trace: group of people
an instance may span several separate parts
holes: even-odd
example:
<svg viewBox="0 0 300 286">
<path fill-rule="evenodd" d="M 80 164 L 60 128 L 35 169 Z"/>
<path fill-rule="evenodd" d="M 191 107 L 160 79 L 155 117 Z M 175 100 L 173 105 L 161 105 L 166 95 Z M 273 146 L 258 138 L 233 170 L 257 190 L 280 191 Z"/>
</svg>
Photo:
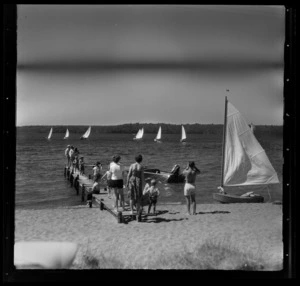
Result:
<svg viewBox="0 0 300 286">
<path fill-rule="evenodd" d="M 143 158 L 140 154 L 135 157 L 135 162 L 130 165 L 129 169 L 121 164 L 121 157 L 118 155 L 113 156 L 107 171 L 102 175 L 103 171 L 102 164 L 98 161 L 93 167 L 93 186 L 87 197 L 88 204 L 91 202 L 93 193 L 100 193 L 100 181 L 106 177 L 107 183 L 108 196 L 109 198 L 113 197 L 115 210 L 118 211 L 118 207 L 120 206 L 124 212 L 125 208 L 125 200 L 124 189 L 128 190 L 127 194 L 130 206 L 130 210 L 133 215 L 135 209 L 138 215 L 143 211 L 143 196 L 148 196 L 148 215 L 150 212 L 153 205 L 153 212 L 156 216 L 156 205 L 160 192 L 155 179 L 145 180 L 144 175 L 144 168 L 142 165 Z M 196 167 L 194 162 L 190 161 L 182 172 L 185 177 L 184 194 L 186 201 L 187 211 L 187 215 L 196 214 L 196 187 L 195 183 L 197 174 L 200 174 L 200 170 Z M 66 151 L 66 155 L 68 162 L 68 166 L 73 166 L 76 170 L 77 166 L 81 174 L 84 174 L 84 167 L 83 156 L 79 156 L 79 152 L 78 149 L 68 145 Z M 76 165 L 75 157 L 79 158 L 79 166 Z M 192 214 L 190 210 L 192 203 Z"/>
<path fill-rule="evenodd" d="M 80 156 L 80 154 L 79 150 L 72 145 L 67 145 L 67 147 L 65 150 L 65 156 L 67 159 L 67 167 L 70 168 L 72 167 L 75 170 L 79 170 L 80 174 L 83 175 L 84 173 L 84 167 L 85 165 L 83 156 Z"/>
</svg>

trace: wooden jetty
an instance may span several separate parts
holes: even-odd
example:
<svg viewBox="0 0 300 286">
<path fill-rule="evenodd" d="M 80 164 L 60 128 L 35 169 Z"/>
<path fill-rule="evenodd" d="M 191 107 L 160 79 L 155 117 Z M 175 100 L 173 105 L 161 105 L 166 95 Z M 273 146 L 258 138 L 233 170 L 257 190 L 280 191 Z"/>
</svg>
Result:
<svg viewBox="0 0 300 286">
<path fill-rule="evenodd" d="M 99 182 L 100 186 L 100 190 L 99 194 L 93 194 L 91 203 L 89 201 L 89 206 L 91 209 L 94 203 L 98 204 L 101 211 L 106 210 L 110 213 L 116 218 L 118 223 L 125 223 L 131 220 L 136 220 L 140 222 L 142 220 L 141 215 L 137 215 L 135 211 L 132 215 L 131 213 L 128 202 L 125 202 L 125 211 L 117 211 L 114 207 L 114 202 L 115 202 L 113 198 L 108 196 L 106 185 L 107 184 L 106 179 L 103 179 Z M 73 168 L 65 167 L 64 171 L 64 175 L 69 182 L 70 182 L 70 186 L 75 188 L 77 195 L 81 197 L 81 201 L 83 202 L 87 201 L 87 195 L 91 190 L 93 185 L 93 181 L 90 174 L 89 176 L 79 174 L 79 170 Z"/>
</svg>

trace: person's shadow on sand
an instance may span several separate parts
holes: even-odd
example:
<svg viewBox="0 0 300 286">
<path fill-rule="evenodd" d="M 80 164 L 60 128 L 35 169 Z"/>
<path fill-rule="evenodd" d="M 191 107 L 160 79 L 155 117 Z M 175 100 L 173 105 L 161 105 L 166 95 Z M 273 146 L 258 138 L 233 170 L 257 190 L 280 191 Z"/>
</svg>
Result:
<svg viewBox="0 0 300 286">
<path fill-rule="evenodd" d="M 210 211 L 208 212 L 197 212 L 196 215 L 201 214 L 226 214 L 231 212 L 227 211 Z"/>
<path fill-rule="evenodd" d="M 160 217 L 154 217 L 156 216 L 149 218 L 148 216 L 145 220 L 145 218 L 142 219 L 142 223 L 157 223 L 164 222 L 179 221 L 188 220 L 188 218 L 172 219 L 168 219 Z"/>
</svg>

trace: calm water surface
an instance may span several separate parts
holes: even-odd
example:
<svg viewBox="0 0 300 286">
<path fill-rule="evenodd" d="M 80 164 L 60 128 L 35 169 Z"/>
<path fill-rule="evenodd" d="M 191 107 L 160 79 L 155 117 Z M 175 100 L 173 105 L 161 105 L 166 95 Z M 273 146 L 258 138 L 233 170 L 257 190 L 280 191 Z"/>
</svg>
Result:
<svg viewBox="0 0 300 286">
<path fill-rule="evenodd" d="M 71 134 L 69 139 L 63 140 L 64 134 L 60 133 L 55 134 L 55 129 L 51 141 L 44 139 L 48 134 L 28 132 L 17 132 L 16 192 L 16 208 L 45 208 L 63 206 L 71 206 L 83 204 L 74 189 L 64 177 L 64 168 L 66 161 L 63 153 L 68 143 L 78 148 L 86 163 L 91 165 L 100 160 L 106 170 L 113 154 L 119 154 L 123 165 L 128 166 L 134 162 L 135 154 L 143 154 L 143 165 L 152 168 L 157 168 L 163 171 L 170 171 L 175 164 L 179 164 L 183 170 L 189 160 L 193 160 L 202 172 L 197 178 L 197 203 L 218 203 L 213 200 L 212 195 L 220 184 L 222 145 L 222 137 L 214 135 L 188 134 L 188 141 L 185 145 L 179 142 L 181 136 L 174 134 L 163 134 L 163 143 L 154 143 L 155 134 L 145 134 L 143 142 L 135 142 L 131 134 L 92 134 L 88 140 L 79 140 L 80 134 Z M 266 152 L 273 166 L 277 172 L 280 182 L 282 182 L 282 138 L 272 139 L 266 135 L 257 138 Z M 183 190 L 183 184 L 167 184 L 163 181 L 158 185 L 161 192 L 159 203 L 184 203 Z M 235 194 L 241 194 L 247 191 L 254 191 L 264 196 L 266 201 L 282 200 L 282 184 L 278 184 L 266 187 L 231 188 L 228 192 Z M 92 174 L 92 167 L 86 167 L 86 174 Z"/>
</svg>

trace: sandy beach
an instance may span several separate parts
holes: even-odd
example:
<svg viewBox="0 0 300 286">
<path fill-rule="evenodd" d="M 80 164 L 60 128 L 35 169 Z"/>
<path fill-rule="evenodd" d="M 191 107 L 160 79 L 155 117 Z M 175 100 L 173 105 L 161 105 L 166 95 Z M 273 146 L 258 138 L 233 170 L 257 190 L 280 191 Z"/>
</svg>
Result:
<svg viewBox="0 0 300 286">
<path fill-rule="evenodd" d="M 240 266 L 240 254 L 245 254 L 255 265 L 259 264 L 262 270 L 282 270 L 283 253 L 282 230 L 282 206 L 269 203 L 261 204 L 232 204 L 228 205 L 216 204 L 197 204 L 197 214 L 193 216 L 186 215 L 185 205 L 158 205 L 156 210 L 160 213 L 156 216 L 143 217 L 143 222 L 130 221 L 126 224 L 118 224 L 116 219 L 106 211 L 100 211 L 97 206 L 90 208 L 82 206 L 37 210 L 16 210 L 15 217 L 15 241 L 45 240 L 50 241 L 68 241 L 75 242 L 80 245 L 71 269 L 100 268 L 152 269 L 203 269 L 213 267 L 219 269 L 234 269 Z M 224 257 L 219 258 L 222 252 Z M 226 252 L 228 248 L 231 252 Z M 238 255 L 233 254 L 238 251 Z M 195 262 L 190 263 L 191 259 Z"/>
</svg>

